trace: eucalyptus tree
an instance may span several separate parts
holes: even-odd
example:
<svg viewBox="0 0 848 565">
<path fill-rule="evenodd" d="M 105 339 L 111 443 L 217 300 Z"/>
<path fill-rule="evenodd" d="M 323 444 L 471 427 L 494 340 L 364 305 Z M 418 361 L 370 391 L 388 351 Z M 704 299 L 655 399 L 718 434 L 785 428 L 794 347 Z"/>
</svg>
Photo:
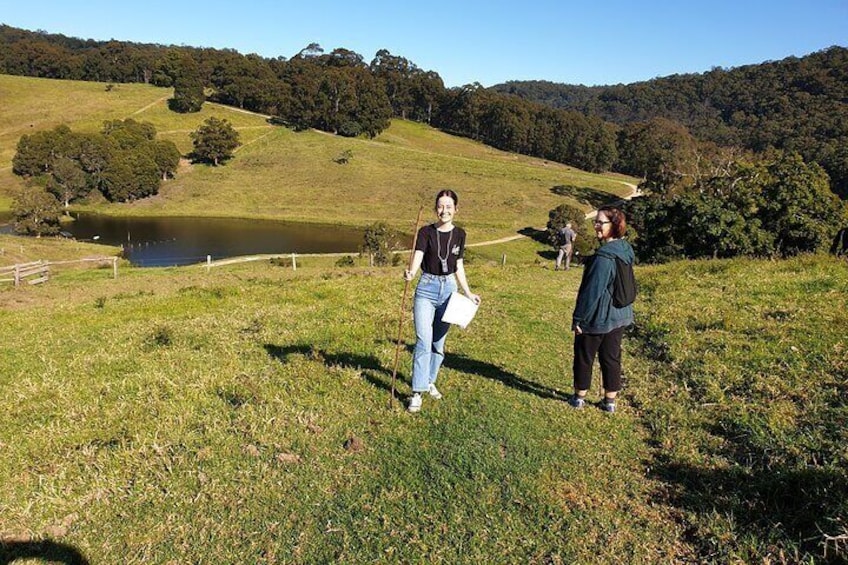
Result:
<svg viewBox="0 0 848 565">
<path fill-rule="evenodd" d="M 41 187 L 30 186 L 23 189 L 13 200 L 12 213 L 14 220 L 14 229 L 19 234 L 40 236 L 45 235 L 53 235 L 58 233 L 60 225 L 61 205 L 55 197 Z"/>
<path fill-rule="evenodd" d="M 198 64 L 192 56 L 186 54 L 181 58 L 178 73 L 174 81 L 174 96 L 169 101 L 169 106 L 173 111 L 181 113 L 192 113 L 200 111 L 205 100 L 203 79 Z"/>
<path fill-rule="evenodd" d="M 215 166 L 228 159 L 232 158 L 235 149 L 240 145 L 238 132 L 233 127 L 228 120 L 210 117 L 194 132 L 190 134 L 194 146 L 193 157 L 199 161 L 211 162 Z"/>
<path fill-rule="evenodd" d="M 56 159 L 53 164 L 51 173 L 47 185 L 47 190 L 56 196 L 62 203 L 66 210 L 69 206 L 70 201 L 83 196 L 88 193 L 90 185 L 88 176 L 82 168 L 78 160 L 73 159 L 63 156 Z"/>
</svg>

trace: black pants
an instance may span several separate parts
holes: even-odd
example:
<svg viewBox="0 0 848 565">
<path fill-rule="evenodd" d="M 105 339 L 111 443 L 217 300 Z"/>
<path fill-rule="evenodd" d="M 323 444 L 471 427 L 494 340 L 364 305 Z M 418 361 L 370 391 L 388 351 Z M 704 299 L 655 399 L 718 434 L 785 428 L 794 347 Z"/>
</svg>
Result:
<svg viewBox="0 0 848 565">
<path fill-rule="evenodd" d="M 622 326 L 605 334 L 585 334 L 575 335 L 574 346 L 574 361 L 573 366 L 575 390 L 588 390 L 591 385 L 592 371 L 594 359 L 597 354 L 601 368 L 603 380 L 603 386 L 606 392 L 618 392 L 621 388 L 621 346 L 624 329 Z"/>
</svg>

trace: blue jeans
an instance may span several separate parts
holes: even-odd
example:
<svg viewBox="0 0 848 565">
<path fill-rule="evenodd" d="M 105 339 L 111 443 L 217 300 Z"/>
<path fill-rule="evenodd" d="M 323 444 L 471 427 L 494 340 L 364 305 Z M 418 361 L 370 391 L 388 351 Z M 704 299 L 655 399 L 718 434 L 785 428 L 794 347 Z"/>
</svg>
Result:
<svg viewBox="0 0 848 565">
<path fill-rule="evenodd" d="M 457 284 L 454 275 L 439 276 L 422 273 L 415 292 L 413 309 L 416 334 L 416 344 L 413 356 L 413 367 L 412 386 L 413 392 L 427 392 L 431 383 L 435 383 L 440 368 L 444 359 L 444 343 L 450 325 L 441 321 L 451 293 L 457 291 Z"/>
</svg>

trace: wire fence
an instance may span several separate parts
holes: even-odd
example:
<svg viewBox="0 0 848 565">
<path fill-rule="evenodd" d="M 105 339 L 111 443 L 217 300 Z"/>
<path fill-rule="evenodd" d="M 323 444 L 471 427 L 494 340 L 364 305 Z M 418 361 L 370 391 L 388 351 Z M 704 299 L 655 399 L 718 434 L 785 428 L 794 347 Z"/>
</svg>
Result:
<svg viewBox="0 0 848 565">
<path fill-rule="evenodd" d="M 55 267 L 61 267 L 76 264 L 97 264 L 103 266 L 111 265 L 113 278 L 118 278 L 118 257 L 99 256 L 73 260 L 53 261 L 41 260 L 0 267 L 0 283 L 12 283 L 16 288 L 26 283 L 30 285 L 40 284 L 50 280 L 51 274 L 55 272 Z"/>
</svg>

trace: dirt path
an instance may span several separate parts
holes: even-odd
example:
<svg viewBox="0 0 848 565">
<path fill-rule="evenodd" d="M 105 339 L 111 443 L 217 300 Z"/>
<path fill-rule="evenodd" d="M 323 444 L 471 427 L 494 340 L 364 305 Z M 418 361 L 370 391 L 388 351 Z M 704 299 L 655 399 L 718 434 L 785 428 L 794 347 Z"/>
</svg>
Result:
<svg viewBox="0 0 848 565">
<path fill-rule="evenodd" d="M 170 96 L 164 96 L 140 109 L 135 111 L 132 115 L 136 115 L 141 113 L 154 106 L 170 98 Z"/>
<path fill-rule="evenodd" d="M 516 234 L 514 235 L 494 240 L 468 244 L 467 247 L 474 247 L 494 245 L 524 238 L 529 236 L 521 234 Z M 621 181 L 617 181 L 631 188 L 631 193 L 621 198 L 620 201 L 626 201 L 641 194 L 636 184 Z M 593 210 L 584 214 L 587 219 L 592 218 L 597 214 L 597 210 Z M 535 231 L 545 231 L 547 227 L 541 228 L 535 227 Z"/>
<path fill-rule="evenodd" d="M 340 257 L 356 254 L 353 252 L 340 252 L 338 253 L 318 253 L 296 254 L 287 253 L 281 254 L 268 254 L 234 257 L 211 262 L 208 266 L 215 267 L 238 263 L 255 261 L 260 260 L 269 260 L 273 258 L 287 258 L 293 255 L 296 257 Z M 494 245 L 509 242 L 528 237 L 522 234 L 515 234 L 510 236 L 492 240 L 468 244 L 467 247 L 477 247 Z M 617 181 L 631 188 L 631 193 L 621 198 L 622 201 L 629 200 L 640 194 L 637 185 L 621 181 Z M 597 209 L 586 213 L 586 218 L 591 218 L 597 213 Z M 410 250 L 399 250 L 392 253 L 406 253 Z M 547 228 L 532 228 L 538 231 L 543 231 Z M 208 264 L 201 264 L 205 268 Z"/>
</svg>

